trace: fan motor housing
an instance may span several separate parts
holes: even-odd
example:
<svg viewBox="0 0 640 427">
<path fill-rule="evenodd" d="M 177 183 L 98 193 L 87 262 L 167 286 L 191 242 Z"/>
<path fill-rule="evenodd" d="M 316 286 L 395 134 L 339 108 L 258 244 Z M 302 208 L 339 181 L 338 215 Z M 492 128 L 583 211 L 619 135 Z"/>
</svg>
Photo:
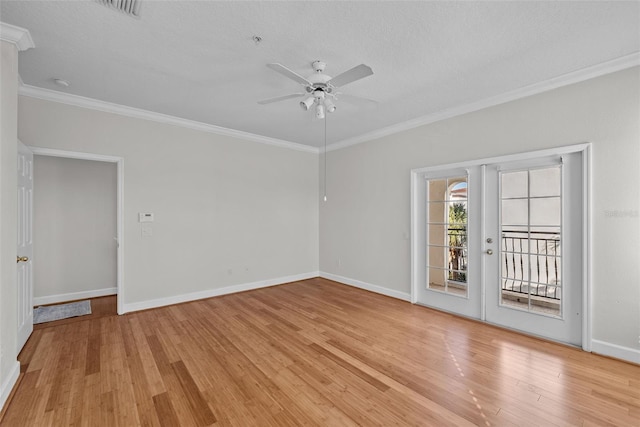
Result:
<svg viewBox="0 0 640 427">
<path fill-rule="evenodd" d="M 324 83 L 315 83 L 311 86 L 307 86 L 305 89 L 307 93 L 311 93 L 317 91 L 321 91 L 327 93 L 331 93 L 333 89 L 332 87 Z"/>
<path fill-rule="evenodd" d="M 331 77 L 325 74 L 313 74 L 307 78 L 308 81 L 315 85 L 316 84 L 321 84 L 326 86 L 327 82 L 331 79 Z"/>
</svg>

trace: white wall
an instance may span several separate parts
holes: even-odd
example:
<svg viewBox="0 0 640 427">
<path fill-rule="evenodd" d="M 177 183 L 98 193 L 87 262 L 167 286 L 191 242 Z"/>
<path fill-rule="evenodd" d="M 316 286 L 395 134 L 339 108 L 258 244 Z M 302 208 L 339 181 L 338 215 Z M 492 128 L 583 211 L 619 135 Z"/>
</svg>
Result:
<svg viewBox="0 0 640 427">
<path fill-rule="evenodd" d="M 620 356 L 629 355 L 640 361 L 640 264 L 637 259 L 640 249 L 640 69 L 634 68 L 406 131 L 363 144 L 329 152 L 327 173 L 329 201 L 320 205 L 320 265 L 321 271 L 379 287 L 397 295 L 408 295 L 410 289 L 410 169 L 586 142 L 593 142 L 593 338 L 612 348 L 621 346 Z"/>
<path fill-rule="evenodd" d="M 99 291 L 115 293 L 117 283 L 116 248 L 116 213 L 117 171 L 115 163 L 35 155 L 34 163 L 34 304 L 56 302 L 81 298 L 85 295 L 92 295 Z"/>
<path fill-rule="evenodd" d="M 17 302 L 16 287 L 17 283 L 15 261 L 17 242 L 16 226 L 17 222 L 17 126 L 18 54 L 16 45 L 0 40 L 0 62 L 1 66 L 0 77 L 0 407 L 3 405 L 19 373 L 19 365 L 16 359 L 18 353 L 17 344 Z"/>
<path fill-rule="evenodd" d="M 122 157 L 124 161 L 124 309 L 134 309 L 173 301 L 180 295 L 204 295 L 212 290 L 318 272 L 318 174 L 317 155 L 153 122 L 20 96 L 18 108 L 18 135 L 26 145 Z M 142 238 L 138 212 L 154 212 L 153 236 Z"/>
</svg>

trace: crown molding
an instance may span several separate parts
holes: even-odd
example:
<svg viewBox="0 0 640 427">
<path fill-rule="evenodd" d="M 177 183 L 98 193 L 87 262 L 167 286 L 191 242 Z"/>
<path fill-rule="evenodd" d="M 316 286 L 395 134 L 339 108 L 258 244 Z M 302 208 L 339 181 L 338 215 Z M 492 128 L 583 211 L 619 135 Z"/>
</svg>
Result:
<svg viewBox="0 0 640 427">
<path fill-rule="evenodd" d="M 19 87 L 18 94 L 24 96 L 49 101 L 100 111 L 182 127 L 214 134 L 232 137 L 278 147 L 318 154 L 319 148 L 288 141 L 222 127 L 150 111 L 80 96 L 37 87 L 25 84 Z"/>
<path fill-rule="evenodd" d="M 15 44 L 19 52 L 26 50 L 30 48 L 35 48 L 35 45 L 29 31 L 26 29 L 16 26 L 2 22 L 0 22 L 0 40 L 6 41 Z"/>
<path fill-rule="evenodd" d="M 640 65 L 640 51 L 592 66 L 588 67 L 537 83 L 519 88 L 502 94 L 467 104 L 440 111 L 424 116 L 334 143 L 327 146 L 327 151 L 333 151 L 373 140 L 397 133 L 483 109 L 523 98 L 572 84 Z"/>
<path fill-rule="evenodd" d="M 552 90 L 558 88 L 640 65 L 640 51 L 628 55 L 517 89 L 495 96 L 467 104 L 440 111 L 401 123 L 333 143 L 327 146 L 327 151 L 332 151 L 359 144 L 440 121 Z M 318 154 L 325 151 L 320 148 L 222 127 L 113 103 L 22 84 L 19 88 L 19 95 L 70 105 L 183 127 L 187 128 L 295 150 Z M 0 30 L 7 24 L 1 23 Z"/>
</svg>

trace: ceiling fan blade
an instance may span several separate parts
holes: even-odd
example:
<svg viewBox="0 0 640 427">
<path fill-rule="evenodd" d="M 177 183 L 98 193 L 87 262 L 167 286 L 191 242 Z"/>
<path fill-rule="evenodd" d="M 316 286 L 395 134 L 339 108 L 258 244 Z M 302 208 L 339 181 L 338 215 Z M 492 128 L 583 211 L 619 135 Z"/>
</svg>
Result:
<svg viewBox="0 0 640 427">
<path fill-rule="evenodd" d="M 305 94 L 301 93 L 295 93 L 297 94 L 293 94 L 281 96 L 264 100 L 258 101 L 258 105 L 259 104 L 263 105 L 281 101 L 294 98 L 303 96 Z"/>
<path fill-rule="evenodd" d="M 285 76 L 303 85 L 309 86 L 313 84 L 303 77 L 286 67 L 281 64 L 277 63 L 270 63 L 266 65 L 273 70 L 280 73 Z"/>
<path fill-rule="evenodd" d="M 328 81 L 328 83 L 335 87 L 340 87 L 373 74 L 372 69 L 368 66 L 364 64 L 361 64 L 353 68 L 342 73 Z"/>
</svg>

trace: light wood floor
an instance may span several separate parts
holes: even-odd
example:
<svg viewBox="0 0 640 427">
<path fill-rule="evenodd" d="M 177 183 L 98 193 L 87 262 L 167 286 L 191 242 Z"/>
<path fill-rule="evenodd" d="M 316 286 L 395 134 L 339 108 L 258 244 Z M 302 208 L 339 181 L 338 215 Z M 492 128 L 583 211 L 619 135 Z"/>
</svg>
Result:
<svg viewBox="0 0 640 427">
<path fill-rule="evenodd" d="M 319 278 L 285 285 L 124 315 L 107 315 L 36 329 L 19 358 L 24 374 L 0 424 L 4 426 L 133 426 L 138 425 L 189 426 L 384 425 L 481 425 L 492 426 L 513 425 L 640 426 L 640 367 L 509 332 Z"/>
</svg>

